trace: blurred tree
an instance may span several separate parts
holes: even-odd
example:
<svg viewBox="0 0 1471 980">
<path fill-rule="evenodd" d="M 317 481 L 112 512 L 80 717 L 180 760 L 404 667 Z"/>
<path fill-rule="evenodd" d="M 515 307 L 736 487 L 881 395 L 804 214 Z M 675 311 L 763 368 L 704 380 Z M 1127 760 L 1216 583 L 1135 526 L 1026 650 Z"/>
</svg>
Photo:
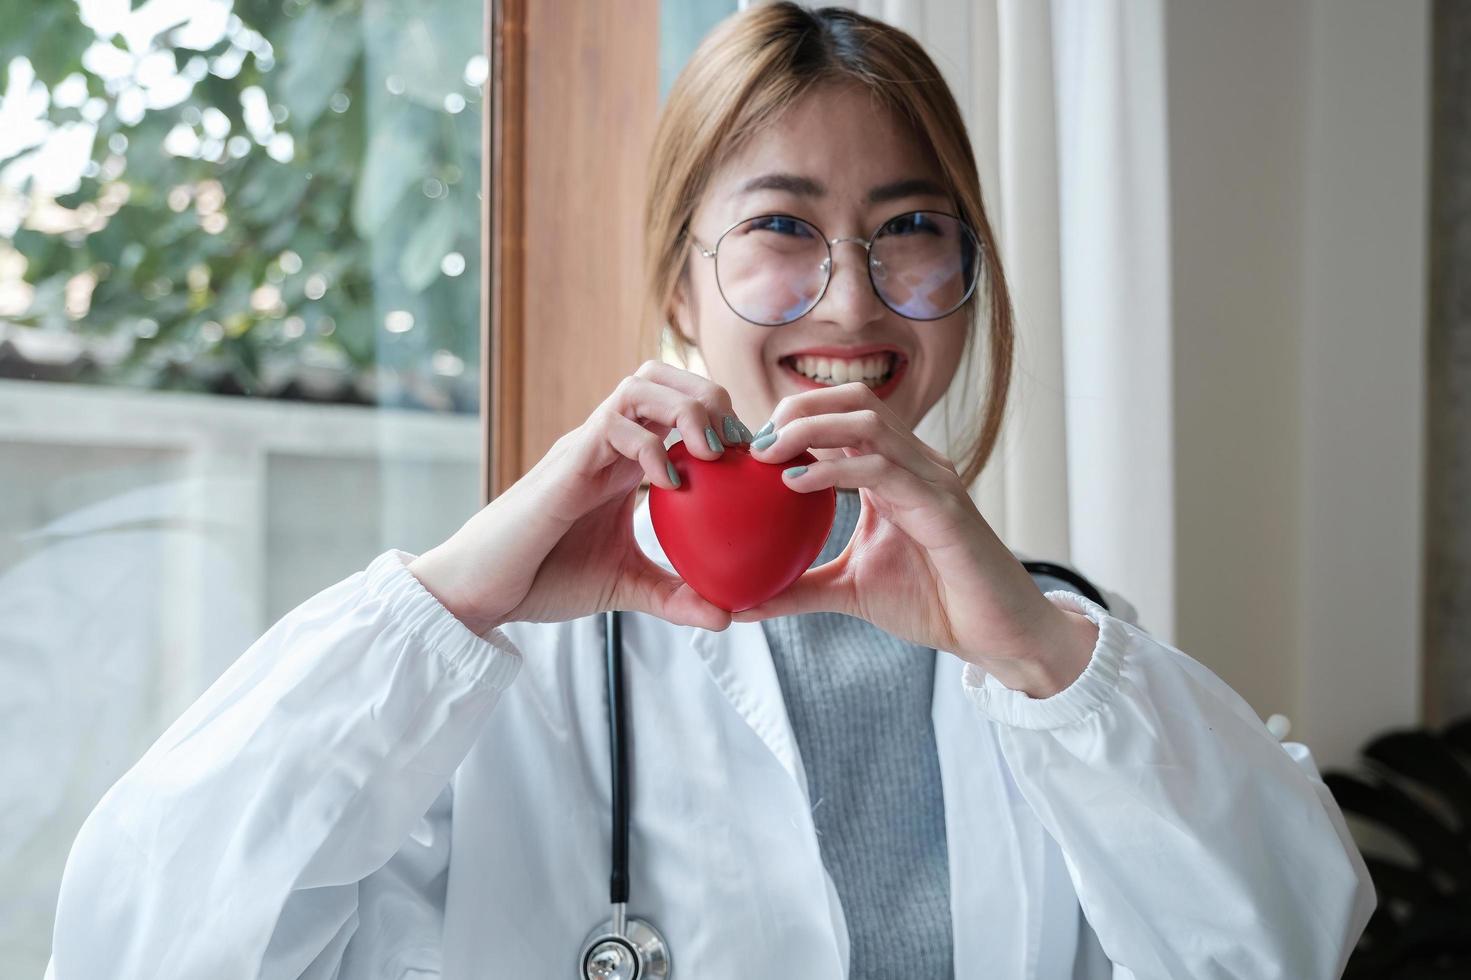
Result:
<svg viewBox="0 0 1471 980">
<path fill-rule="evenodd" d="M 477 407 L 481 87 L 486 75 L 480 0 L 416 3 L 411 0 L 234 0 L 153 0 L 132 12 L 127 30 L 100 32 L 91 0 L 0 0 L 0 91 L 16 98 L 12 77 L 24 57 L 44 92 L 50 133 L 96 128 L 78 187 L 52 200 L 37 180 L 46 142 L 0 150 L 0 191 L 17 195 L 22 220 L 8 243 L 24 257 L 30 307 L 9 321 L 41 330 L 74 332 L 120 354 L 93 360 L 79 381 L 475 411 Z M 209 5 L 217 16 L 213 32 L 203 22 Z"/>
</svg>

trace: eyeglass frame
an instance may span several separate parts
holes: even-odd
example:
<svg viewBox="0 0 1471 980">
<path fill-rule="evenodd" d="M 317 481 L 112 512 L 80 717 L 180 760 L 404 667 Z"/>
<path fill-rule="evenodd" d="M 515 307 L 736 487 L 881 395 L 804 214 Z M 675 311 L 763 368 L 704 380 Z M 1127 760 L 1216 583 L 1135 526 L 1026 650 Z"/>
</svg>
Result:
<svg viewBox="0 0 1471 980">
<path fill-rule="evenodd" d="M 728 308 L 741 319 L 756 326 L 775 328 L 793 323 L 810 313 L 819 305 L 831 283 L 835 264 L 833 246 L 847 242 L 862 244 L 869 259 L 865 264 L 871 288 L 885 308 L 906 319 L 916 322 L 934 322 L 954 314 L 970 301 L 980 281 L 984 263 L 985 243 L 964 218 L 950 212 L 928 209 L 914 209 L 895 214 L 880 221 L 868 238 L 852 236 L 828 239 L 823 231 L 815 222 L 787 212 L 764 212 L 738 220 L 723 230 L 717 238 L 714 249 L 707 249 L 686 226 L 685 235 L 702 257 L 717 260 L 715 268 L 717 288 Z M 822 288 L 811 304 L 797 316 L 779 323 L 763 323 L 750 319 L 738 311 L 726 296 L 718 274 L 718 253 L 721 243 L 729 233 L 742 225 L 765 218 L 787 218 L 804 223 L 817 231 L 827 250 L 826 273 Z M 972 237 L 982 258 L 975 277 L 958 303 L 948 311 L 936 317 L 924 318 L 910 317 L 894 308 L 882 295 L 873 277 L 872 244 L 888 223 L 912 214 L 936 214 L 953 219 Z"/>
</svg>

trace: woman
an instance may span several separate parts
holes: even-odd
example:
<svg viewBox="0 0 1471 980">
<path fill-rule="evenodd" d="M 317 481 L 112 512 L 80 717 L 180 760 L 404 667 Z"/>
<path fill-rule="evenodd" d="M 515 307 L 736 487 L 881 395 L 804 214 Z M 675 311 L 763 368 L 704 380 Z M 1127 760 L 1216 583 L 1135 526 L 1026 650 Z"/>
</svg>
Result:
<svg viewBox="0 0 1471 980">
<path fill-rule="evenodd" d="M 1364 866 L 1304 747 L 1278 744 L 1242 700 L 1204 667 L 1079 594 L 1040 590 L 965 493 L 994 445 L 1006 396 L 1011 340 L 1009 304 L 961 119 L 935 67 L 907 35 L 851 13 L 774 4 L 737 14 L 706 40 L 670 94 L 655 144 L 646 224 L 651 297 L 683 343 L 698 348 L 713 380 L 652 360 L 627 379 L 520 480 L 439 547 L 417 557 L 393 551 L 290 613 L 247 651 L 105 796 L 80 833 L 63 877 L 52 977 L 579 976 L 582 942 L 608 915 L 610 773 L 602 610 L 621 609 L 632 728 L 631 913 L 658 926 L 680 977 L 1336 977 L 1375 903 Z M 785 470 L 793 492 L 839 487 L 838 521 L 815 567 L 777 599 L 731 616 L 679 581 L 652 536 L 640 480 L 679 492 L 664 443 L 673 432 L 706 461 L 747 440 L 756 459 L 780 465 L 809 449 L 818 462 Z M 992 365 L 983 421 L 959 466 L 918 440 L 912 429 L 949 386 L 983 316 Z M 738 419 L 770 416 L 755 439 Z"/>
</svg>

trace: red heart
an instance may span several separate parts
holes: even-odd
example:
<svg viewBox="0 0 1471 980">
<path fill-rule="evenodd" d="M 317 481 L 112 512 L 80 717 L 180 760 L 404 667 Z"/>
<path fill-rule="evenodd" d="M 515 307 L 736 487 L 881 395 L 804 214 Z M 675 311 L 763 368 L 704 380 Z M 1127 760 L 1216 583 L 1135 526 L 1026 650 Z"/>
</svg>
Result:
<svg viewBox="0 0 1471 980">
<path fill-rule="evenodd" d="M 652 525 L 663 550 L 676 571 L 698 594 L 727 612 L 747 610 L 782 592 L 812 565 L 826 541 L 835 519 L 836 491 L 831 487 L 806 493 L 794 491 L 784 484 L 781 473 L 787 466 L 818 462 L 808 451 L 781 465 L 753 459 L 747 444 L 729 445 L 718 459 L 708 461 L 692 456 L 682 440 L 668 448 L 668 455 L 681 479 L 679 490 L 650 486 L 649 502 Z"/>
</svg>

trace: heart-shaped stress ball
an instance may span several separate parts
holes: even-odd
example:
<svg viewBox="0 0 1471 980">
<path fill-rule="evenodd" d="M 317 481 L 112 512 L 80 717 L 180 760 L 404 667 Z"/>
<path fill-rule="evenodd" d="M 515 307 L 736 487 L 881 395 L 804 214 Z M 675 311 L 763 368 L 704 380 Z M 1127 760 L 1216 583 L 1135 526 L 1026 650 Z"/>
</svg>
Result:
<svg viewBox="0 0 1471 980">
<path fill-rule="evenodd" d="M 755 460 L 744 443 L 727 446 L 720 458 L 708 461 L 692 456 L 682 441 L 668 448 L 668 456 L 680 476 L 680 489 L 650 488 L 649 502 L 652 525 L 660 544 L 677 573 L 701 596 L 730 613 L 749 609 L 782 592 L 807 570 L 822 550 L 835 520 L 836 490 L 831 487 L 802 494 L 786 486 L 781 475 L 788 466 L 818 461 L 808 451 L 780 465 Z"/>
</svg>

